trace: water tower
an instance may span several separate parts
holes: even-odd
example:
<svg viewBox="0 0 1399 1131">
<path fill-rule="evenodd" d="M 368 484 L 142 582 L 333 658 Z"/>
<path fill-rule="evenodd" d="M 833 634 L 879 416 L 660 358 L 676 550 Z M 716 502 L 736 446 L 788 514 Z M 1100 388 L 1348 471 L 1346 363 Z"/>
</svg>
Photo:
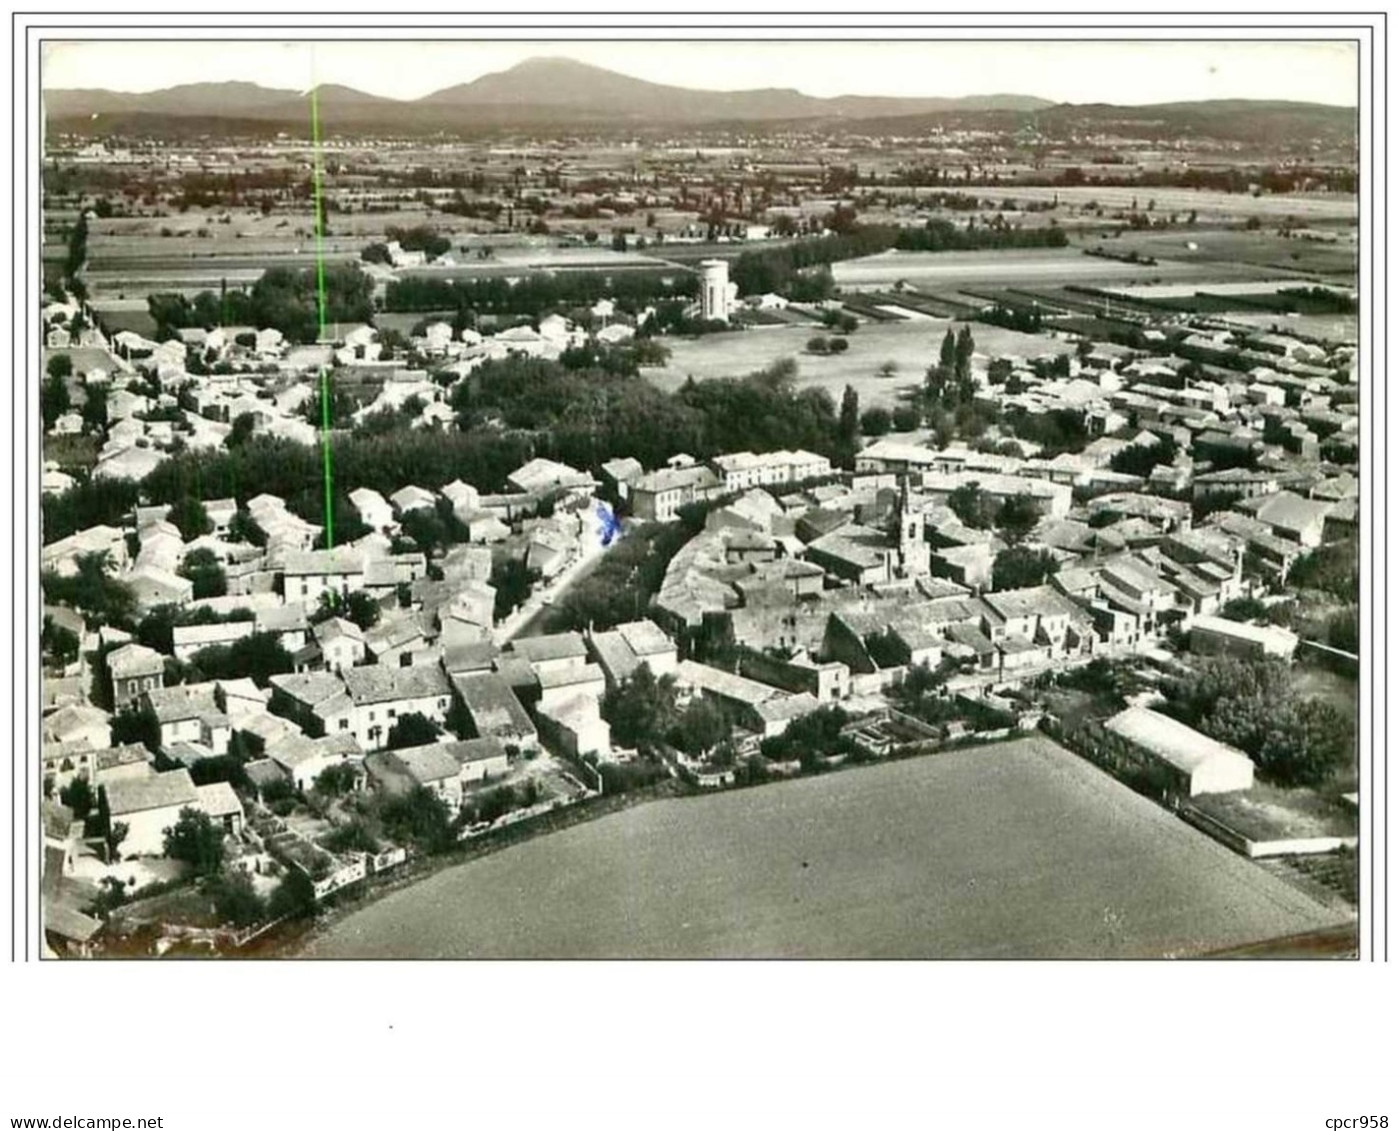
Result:
<svg viewBox="0 0 1399 1131">
<path fill-rule="evenodd" d="M 700 294 L 701 318 L 706 321 L 713 320 L 725 322 L 729 321 L 729 286 L 727 261 L 719 259 L 702 260 L 699 265 L 701 273 L 701 290 Z"/>
</svg>

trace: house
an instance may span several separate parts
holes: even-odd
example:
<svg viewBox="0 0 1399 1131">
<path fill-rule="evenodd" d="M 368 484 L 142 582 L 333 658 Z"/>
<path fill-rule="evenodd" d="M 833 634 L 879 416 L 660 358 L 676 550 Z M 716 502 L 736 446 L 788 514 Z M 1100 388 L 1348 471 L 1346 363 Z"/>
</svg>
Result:
<svg viewBox="0 0 1399 1131">
<path fill-rule="evenodd" d="M 434 510 L 437 496 L 432 492 L 414 485 L 407 485 L 390 496 L 388 500 L 396 513 L 402 516 L 417 510 Z"/>
<path fill-rule="evenodd" d="M 644 469 L 641 463 L 633 457 L 624 457 L 607 461 L 601 465 L 602 479 L 603 484 L 608 487 L 616 498 L 624 500 L 628 498 L 631 486 L 644 475 Z"/>
<path fill-rule="evenodd" d="M 536 675 L 572 668 L 581 668 L 587 665 L 588 652 L 584 637 L 576 631 L 558 634 L 533 637 L 516 638 L 510 646 L 511 652 L 528 662 Z"/>
<path fill-rule="evenodd" d="M 892 440 L 880 439 L 864 448 L 856 457 L 855 469 L 857 473 L 903 473 L 927 471 L 938 463 L 938 453 L 928 448 Z"/>
<path fill-rule="evenodd" d="M 722 482 L 718 475 L 707 466 L 696 466 L 659 470 L 636 479 L 630 484 L 629 491 L 632 512 L 636 517 L 652 521 L 664 522 L 673 521 L 679 509 L 690 504 L 718 497 L 724 490 Z"/>
<path fill-rule="evenodd" d="M 498 739 L 505 747 L 535 748 L 539 745 L 536 728 L 506 679 L 497 672 L 470 671 L 452 675 L 451 682 L 478 736 Z"/>
<path fill-rule="evenodd" d="M 981 600 L 985 610 L 981 626 L 984 633 L 1002 651 L 1002 669 L 1026 664 L 1087 655 L 1092 651 L 1094 640 L 1091 621 L 1084 612 L 1061 592 L 1048 584 L 1033 587 L 983 594 Z M 1034 652 L 1033 661 L 1028 654 L 1032 648 Z"/>
<path fill-rule="evenodd" d="M 349 493 L 348 498 L 363 523 L 372 529 L 380 531 L 393 528 L 395 524 L 393 507 L 381 494 L 368 488 L 360 487 Z"/>
<path fill-rule="evenodd" d="M 112 685 L 113 703 L 119 709 L 126 704 L 135 700 L 145 691 L 163 686 L 165 658 L 159 653 L 142 645 L 131 643 L 107 653 L 106 662 Z"/>
<path fill-rule="evenodd" d="M 506 483 L 509 490 L 530 495 L 562 494 L 566 497 L 582 500 L 590 496 L 598 485 L 589 474 L 559 462 L 543 458 L 534 458 L 507 476 Z"/>
<path fill-rule="evenodd" d="M 409 667 L 415 664 L 436 663 L 437 649 L 428 643 L 418 614 L 405 610 L 392 617 L 381 620 L 363 634 L 363 642 L 366 652 L 381 666 Z"/>
<path fill-rule="evenodd" d="M 678 654 L 675 642 L 651 620 L 640 620 L 619 625 L 610 631 L 590 633 L 587 638 L 588 647 L 610 686 L 614 686 L 630 678 L 642 664 L 646 664 L 656 678 L 674 674 L 678 666 Z"/>
<path fill-rule="evenodd" d="M 98 525 L 77 532 L 67 537 L 45 545 L 42 550 L 41 559 L 44 570 L 52 570 L 64 577 L 74 576 L 78 571 L 78 558 L 88 554 L 107 554 L 106 562 L 108 569 L 121 569 L 127 564 L 128 556 L 124 531 L 117 527 Z"/>
<path fill-rule="evenodd" d="M 1205 655 L 1228 654 L 1252 658 L 1275 657 L 1290 661 L 1295 653 L 1299 640 L 1296 634 L 1278 626 L 1241 623 L 1214 616 L 1197 616 L 1192 623 L 1190 631 L 1190 648 L 1192 652 Z"/>
<path fill-rule="evenodd" d="M 316 780 L 326 769 L 341 765 L 358 766 L 363 760 L 363 752 L 352 736 L 340 732 L 313 738 L 295 732 L 266 747 L 266 757 L 303 793 L 313 787 Z"/>
<path fill-rule="evenodd" d="M 689 695 L 701 695 L 713 700 L 729 711 L 742 725 L 764 737 L 781 734 L 790 722 L 817 709 L 821 703 L 809 693 L 789 694 L 776 687 L 705 664 L 684 659 L 678 666 L 676 676 L 678 685 Z"/>
<path fill-rule="evenodd" d="M 435 743 L 384 752 L 374 759 L 388 759 L 417 786 L 427 788 L 454 809 L 460 806 L 462 798 L 462 783 L 463 764 L 454 755 L 448 743 Z M 372 760 L 369 764 L 372 769 L 376 762 Z"/>
<path fill-rule="evenodd" d="M 1235 509 L 1248 513 L 1270 528 L 1274 535 L 1296 542 L 1307 548 L 1314 548 L 1321 545 L 1326 521 L 1331 505 L 1324 500 L 1307 499 L 1290 491 L 1283 490 L 1259 498 L 1247 499 L 1235 504 Z"/>
<path fill-rule="evenodd" d="M 352 734 L 366 750 L 383 748 L 396 719 L 408 714 L 419 714 L 438 724 L 444 723 L 450 703 L 451 685 L 439 666 L 420 666 L 401 668 L 386 668 L 375 665 L 349 668 L 342 673 L 348 702 L 322 706 L 317 712 L 328 735 L 343 731 Z"/>
<path fill-rule="evenodd" d="M 196 786 L 197 798 L 196 807 L 207 815 L 215 825 L 221 827 L 225 835 L 237 837 L 241 832 L 245 818 L 245 813 L 242 803 L 231 785 L 226 780 Z"/>
<path fill-rule="evenodd" d="M 1106 720 L 1103 725 L 1141 756 L 1143 762 L 1164 771 L 1174 791 L 1187 796 L 1245 790 L 1253 788 L 1254 766 L 1251 760 L 1238 750 L 1219 742 L 1168 716 L 1145 708 L 1132 706 Z"/>
<path fill-rule="evenodd" d="M 581 665 L 535 669 L 540 692 L 538 703 L 539 709 L 546 709 L 567 700 L 583 697 L 600 700 L 606 688 L 606 680 L 599 665 L 585 663 Z"/>
<path fill-rule="evenodd" d="M 251 619 L 218 623 L 175 626 L 172 630 L 173 653 L 177 660 L 187 661 L 202 648 L 229 645 L 254 633 L 255 625 Z"/>
<path fill-rule="evenodd" d="M 783 485 L 808 479 L 828 477 L 832 472 L 829 458 L 802 450 L 792 451 L 780 450 L 758 454 L 747 451 L 716 456 L 709 462 L 720 478 L 725 492 L 733 492 L 761 486 Z"/>
<path fill-rule="evenodd" d="M 290 551 L 286 553 L 282 569 L 283 591 L 288 602 L 297 601 L 306 606 L 315 607 L 324 595 L 333 594 L 344 596 L 365 587 L 365 561 L 362 553 L 354 548 L 342 547 L 330 550 Z"/>
<path fill-rule="evenodd" d="M 41 727 L 41 740 L 46 749 L 50 746 L 65 746 L 74 749 L 84 747 L 93 750 L 107 748 L 111 742 L 110 716 L 106 712 L 88 704 L 76 704 L 62 707 L 42 719 Z"/>
<path fill-rule="evenodd" d="M 611 756 L 612 748 L 610 725 L 601 717 L 599 699 L 587 694 L 565 697 L 540 703 L 538 714 L 541 730 L 551 742 L 572 757 L 581 758 L 591 755 L 600 758 Z"/>
<path fill-rule="evenodd" d="M 446 743 L 446 747 L 461 766 L 461 779 L 464 783 L 485 781 L 502 776 L 508 772 L 508 755 L 503 744 L 497 738 L 485 737 Z"/>
<path fill-rule="evenodd" d="M 249 677 L 217 681 L 215 686 L 216 702 L 234 725 L 240 720 L 248 716 L 265 714 L 271 691 L 260 689 Z"/>
<path fill-rule="evenodd" d="M 93 752 L 90 757 L 90 775 L 94 787 L 101 787 L 113 781 L 146 776 L 153 771 L 154 755 L 143 744 L 131 743 Z"/>
<path fill-rule="evenodd" d="M 472 513 L 480 509 L 480 494 L 474 487 L 458 479 L 442 487 L 439 493 L 452 504 L 454 514 L 459 518 L 463 515 Z"/>
<path fill-rule="evenodd" d="M 228 752 L 232 729 L 230 720 L 218 707 L 215 683 L 151 689 L 143 693 L 143 704 L 154 714 L 159 726 L 161 750 L 168 753 L 175 744 L 195 744 L 207 751 L 203 756 L 220 756 Z"/>
<path fill-rule="evenodd" d="M 807 546 L 807 556 L 810 561 L 820 566 L 832 575 L 861 586 L 882 584 L 892 580 L 895 552 L 887 535 L 882 531 L 851 522 L 840 527 L 835 531 L 817 538 Z"/>
<path fill-rule="evenodd" d="M 340 617 L 333 617 L 314 626 L 311 631 L 321 658 L 321 665 L 325 670 L 337 673 L 365 662 L 367 646 L 363 632 L 355 623 Z"/>
<path fill-rule="evenodd" d="M 146 611 L 162 605 L 182 605 L 193 599 L 193 582 L 171 570 L 148 564 L 139 564 L 127 574 L 122 579 L 134 593 L 138 607 Z"/>
<path fill-rule="evenodd" d="M 200 810 L 200 794 L 187 769 L 114 779 L 103 784 L 111 821 L 127 825 L 127 834 L 121 846 L 124 856 L 164 855 L 164 831 L 177 823 L 184 808 Z"/>
</svg>

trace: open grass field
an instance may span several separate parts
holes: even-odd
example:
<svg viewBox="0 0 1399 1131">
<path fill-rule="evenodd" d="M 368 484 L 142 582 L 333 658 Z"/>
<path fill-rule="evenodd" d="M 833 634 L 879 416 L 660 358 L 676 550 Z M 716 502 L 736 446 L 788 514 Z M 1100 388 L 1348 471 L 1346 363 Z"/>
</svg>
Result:
<svg viewBox="0 0 1399 1131">
<path fill-rule="evenodd" d="M 534 958 L 559 957 L 1028 958 L 1189 956 L 1335 926 L 1345 918 L 1206 837 L 1065 750 L 1040 737 L 714 796 L 655 802 L 560 831 L 444 871 L 347 915 L 307 945 L 309 957 Z"/>
<path fill-rule="evenodd" d="M 1138 282 L 1247 280 L 1265 273 L 1258 267 L 1222 261 L 1184 262 L 1162 259 L 1154 265 L 1135 264 L 1083 254 L 1083 246 L 1097 246 L 1093 240 L 1081 245 L 1064 248 L 991 250 L 966 252 L 909 252 L 894 250 L 833 264 L 834 281 L 842 288 L 860 290 L 892 288 L 900 279 L 924 292 L 955 291 L 962 288 L 1076 285 L 1106 285 Z M 1113 252 L 1126 252 L 1125 240 L 1104 242 Z"/>
<path fill-rule="evenodd" d="M 936 361 L 943 336 L 953 322 L 942 318 L 864 324 L 849 337 L 850 347 L 844 354 L 820 356 L 804 352 L 808 339 L 824 332 L 818 325 L 761 327 L 740 332 L 712 334 L 690 339 L 665 339 L 672 355 L 667 366 L 643 370 L 644 375 L 660 388 L 673 392 L 691 375 L 698 380 L 742 376 L 794 355 L 799 368 L 798 387 L 823 387 L 838 403 L 847 383 L 858 392 L 862 410 L 874 406 L 893 408 L 911 390 L 921 385 L 927 368 Z M 971 324 L 977 351 L 988 356 L 1015 355 L 1025 358 L 1072 351 L 1070 344 L 982 324 Z M 887 360 L 899 366 L 893 378 L 879 376 L 879 367 Z"/>
</svg>

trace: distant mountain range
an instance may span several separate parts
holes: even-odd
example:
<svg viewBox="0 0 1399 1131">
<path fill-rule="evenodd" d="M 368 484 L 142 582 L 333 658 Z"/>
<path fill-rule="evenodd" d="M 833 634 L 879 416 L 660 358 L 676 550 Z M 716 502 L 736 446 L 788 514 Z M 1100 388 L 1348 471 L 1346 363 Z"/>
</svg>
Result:
<svg viewBox="0 0 1399 1131">
<path fill-rule="evenodd" d="M 1334 143 L 1356 133 L 1355 109 L 1277 102 L 1203 102 L 1151 107 L 1072 106 L 1014 94 L 945 98 L 850 96 L 819 98 L 782 88 L 726 92 L 691 89 L 650 82 L 565 58 L 532 58 L 511 68 L 410 101 L 383 98 L 336 84 L 318 87 L 318 111 L 326 132 L 460 133 L 546 126 L 595 128 L 793 123 L 870 124 L 873 132 L 916 131 L 955 121 L 984 122 L 1002 127 L 1032 124 L 1047 133 L 1116 127 L 1116 133 L 1161 132 L 1240 139 L 1321 134 Z M 239 82 L 189 84 L 148 93 L 69 89 L 43 93 L 49 128 L 90 133 L 227 131 L 259 134 L 306 129 L 310 117 L 309 94 Z"/>
</svg>

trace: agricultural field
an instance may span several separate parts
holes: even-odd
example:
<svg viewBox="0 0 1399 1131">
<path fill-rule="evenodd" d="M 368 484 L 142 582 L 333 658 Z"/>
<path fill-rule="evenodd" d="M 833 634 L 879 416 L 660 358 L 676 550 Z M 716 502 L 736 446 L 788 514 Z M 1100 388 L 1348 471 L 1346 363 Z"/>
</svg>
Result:
<svg viewBox="0 0 1399 1131">
<path fill-rule="evenodd" d="M 1168 233 L 1127 231 L 1109 240 L 1099 240 L 1100 245 L 1116 253 L 1133 253 L 1160 259 L 1170 259 L 1204 268 L 1226 265 L 1244 265 L 1276 272 L 1296 272 L 1322 276 L 1352 284 L 1358 269 L 1358 246 L 1355 229 L 1343 227 L 1329 232 L 1326 238 L 1284 237 L 1266 230 L 1246 231 L 1227 229 L 1207 230 L 1185 229 Z"/>
<path fill-rule="evenodd" d="M 749 330 L 664 340 L 673 353 L 666 367 L 642 370 L 646 377 L 663 390 L 674 391 L 691 375 L 698 380 L 742 376 L 793 355 L 798 364 L 798 387 L 816 386 L 827 390 L 838 404 L 846 383 L 856 388 L 862 407 L 895 407 L 909 390 L 922 384 L 925 371 L 935 361 L 946 329 L 956 324 L 947 318 L 865 323 L 848 338 L 850 345 L 844 353 L 821 356 L 804 352 L 808 339 L 825 331 L 818 325 L 761 327 Z M 1072 351 L 1072 345 L 1042 337 L 975 323 L 971 325 L 977 351 L 990 357 L 1009 355 L 1031 357 Z M 879 375 L 880 366 L 890 360 L 898 367 L 892 378 Z"/>
<path fill-rule="evenodd" d="M 1154 265 L 1128 263 L 1102 257 L 1085 255 L 1081 246 L 1068 248 L 987 250 L 964 252 L 908 252 L 893 250 L 832 265 L 835 283 L 846 290 L 889 289 L 901 281 L 927 292 L 952 291 L 965 287 L 1059 285 L 1103 285 L 1174 280 L 1213 281 L 1251 279 L 1265 273 L 1255 267 L 1224 262 L 1201 264 L 1162 260 Z M 1124 253 L 1129 249 L 1112 240 L 1111 251 Z"/>
<path fill-rule="evenodd" d="M 311 942 L 304 955 L 319 958 L 780 957 L 803 958 L 1080 958 L 1189 956 L 1342 925 L 1348 918 L 1223 847 L 1052 742 L 1039 737 L 714 796 L 654 802 L 541 837 L 434 875 L 344 917 Z"/>
<path fill-rule="evenodd" d="M 1357 316 L 1353 314 L 1319 315 L 1284 315 L 1260 313 L 1250 314 L 1230 312 L 1228 321 L 1264 331 L 1285 332 L 1307 338 L 1312 338 L 1340 344 L 1354 344 L 1358 342 L 1359 325 Z"/>
<path fill-rule="evenodd" d="M 1270 194 L 1258 195 L 1178 188 L 1083 186 L 1057 187 L 999 186 L 976 186 L 967 190 L 982 199 L 1028 201 L 1059 201 L 1060 211 L 1096 202 L 1104 211 L 1129 210 L 1135 205 L 1143 211 L 1154 201 L 1153 215 L 1187 214 L 1195 210 L 1200 221 L 1257 216 L 1262 220 L 1282 220 L 1288 217 L 1313 223 L 1333 221 L 1355 221 L 1358 214 L 1357 196 L 1340 193 Z"/>
</svg>

